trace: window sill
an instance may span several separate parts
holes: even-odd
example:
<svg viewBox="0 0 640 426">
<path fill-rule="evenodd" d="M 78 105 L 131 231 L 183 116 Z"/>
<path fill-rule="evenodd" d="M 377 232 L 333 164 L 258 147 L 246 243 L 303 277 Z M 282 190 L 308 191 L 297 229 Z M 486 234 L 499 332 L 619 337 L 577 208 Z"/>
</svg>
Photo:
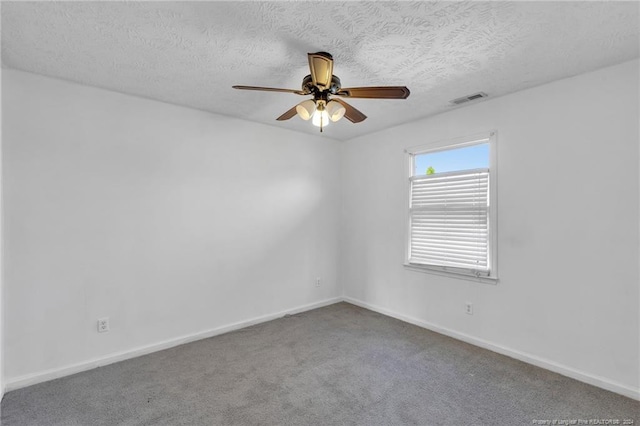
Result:
<svg viewBox="0 0 640 426">
<path fill-rule="evenodd" d="M 458 272 L 450 271 L 445 271 L 441 269 L 424 266 L 415 264 L 411 264 L 405 263 L 404 268 L 412 271 L 431 274 L 460 279 L 470 281 L 496 285 L 498 281 L 498 277 L 486 276 L 477 276 Z"/>
</svg>

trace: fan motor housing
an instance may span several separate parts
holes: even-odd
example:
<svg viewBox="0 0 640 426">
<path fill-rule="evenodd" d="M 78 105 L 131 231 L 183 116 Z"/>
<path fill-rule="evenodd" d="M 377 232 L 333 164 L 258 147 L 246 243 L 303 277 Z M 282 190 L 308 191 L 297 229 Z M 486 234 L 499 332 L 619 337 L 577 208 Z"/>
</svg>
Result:
<svg viewBox="0 0 640 426">
<path fill-rule="evenodd" d="M 308 75 L 304 77 L 302 84 L 302 90 L 307 93 L 314 94 L 319 93 L 318 89 L 313 83 L 311 75 Z M 330 94 L 334 94 L 338 92 L 341 88 L 341 82 L 339 77 L 332 75 L 331 83 L 329 88 L 324 92 L 328 92 Z"/>
</svg>

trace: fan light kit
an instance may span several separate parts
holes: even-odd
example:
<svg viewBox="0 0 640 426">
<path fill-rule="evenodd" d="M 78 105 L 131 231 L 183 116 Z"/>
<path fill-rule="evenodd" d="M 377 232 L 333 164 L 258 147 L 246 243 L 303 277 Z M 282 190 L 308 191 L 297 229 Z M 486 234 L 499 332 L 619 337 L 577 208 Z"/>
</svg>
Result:
<svg viewBox="0 0 640 426">
<path fill-rule="evenodd" d="M 299 117 L 306 121 L 311 119 L 313 125 L 322 128 L 331 122 L 335 122 L 341 119 L 345 115 L 346 109 L 343 105 L 334 100 L 327 102 L 321 100 L 317 101 L 309 99 L 298 104 L 295 108 Z"/>
<path fill-rule="evenodd" d="M 340 80 L 337 76 L 333 75 L 333 57 L 328 53 L 324 52 L 308 53 L 309 68 L 311 73 L 303 79 L 301 90 L 286 89 L 251 86 L 232 86 L 236 89 L 292 93 L 305 96 L 310 95 L 314 97 L 304 101 L 293 107 L 276 119 L 280 121 L 288 120 L 296 115 L 306 121 L 311 120 L 312 124 L 320 128 L 321 133 L 330 122 L 336 122 L 345 117 L 354 124 L 364 121 L 367 117 L 357 109 L 338 98 L 332 99 L 331 96 L 348 98 L 389 99 L 406 99 L 410 93 L 409 89 L 405 86 L 382 86 L 342 88 Z"/>
</svg>

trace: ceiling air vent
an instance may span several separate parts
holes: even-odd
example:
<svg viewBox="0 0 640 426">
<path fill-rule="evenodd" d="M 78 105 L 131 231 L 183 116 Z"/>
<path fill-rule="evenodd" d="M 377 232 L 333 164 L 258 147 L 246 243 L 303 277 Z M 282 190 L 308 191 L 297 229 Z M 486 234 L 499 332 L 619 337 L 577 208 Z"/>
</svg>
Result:
<svg viewBox="0 0 640 426">
<path fill-rule="evenodd" d="M 488 95 L 483 92 L 479 92 L 474 94 L 458 98 L 451 101 L 449 101 L 453 104 L 458 105 L 471 101 L 478 99 L 487 97 Z"/>
</svg>

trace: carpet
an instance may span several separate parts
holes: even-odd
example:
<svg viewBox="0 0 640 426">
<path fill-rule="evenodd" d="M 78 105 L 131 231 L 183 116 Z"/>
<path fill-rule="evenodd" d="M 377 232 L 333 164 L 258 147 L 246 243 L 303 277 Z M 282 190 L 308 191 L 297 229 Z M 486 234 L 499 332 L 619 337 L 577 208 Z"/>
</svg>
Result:
<svg viewBox="0 0 640 426">
<path fill-rule="evenodd" d="M 571 379 L 548 371 L 347 303 L 337 304 L 278 319 L 232 332 L 7 393 L 2 402 L 2 426 L 187 425 L 526 425 L 599 420 L 640 421 L 640 402 Z"/>
</svg>

